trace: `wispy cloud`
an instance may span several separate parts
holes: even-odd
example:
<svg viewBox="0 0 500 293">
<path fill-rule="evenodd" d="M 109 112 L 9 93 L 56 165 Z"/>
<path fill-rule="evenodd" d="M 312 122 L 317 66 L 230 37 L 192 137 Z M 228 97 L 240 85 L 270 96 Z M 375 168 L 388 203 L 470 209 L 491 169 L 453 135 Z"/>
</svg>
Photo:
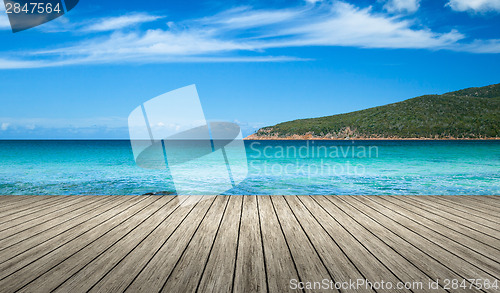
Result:
<svg viewBox="0 0 500 293">
<path fill-rule="evenodd" d="M 1 126 L 0 128 L 2 131 L 6 131 L 10 125 L 10 123 L 4 122 L 0 124 L 2 125 Z"/>
<path fill-rule="evenodd" d="M 247 122 L 236 120 L 232 121 L 237 124 L 240 127 L 243 137 L 253 134 L 258 130 L 266 125 L 265 123 L 259 122 Z"/>
<path fill-rule="evenodd" d="M 145 13 L 137 13 L 133 14 L 125 15 L 115 17 L 111 17 L 103 18 L 93 21 L 88 25 L 80 29 L 86 32 L 96 32 L 113 31 L 141 24 L 155 21 L 159 19 L 164 18 L 163 16 L 150 15 Z"/>
<path fill-rule="evenodd" d="M 455 50 L 460 51 L 461 51 L 477 53 L 499 53 L 500 51 L 500 39 L 493 39 L 489 40 L 476 40 L 471 43 L 467 44 L 465 44 L 461 47 Z"/>
<path fill-rule="evenodd" d="M 8 128 L 15 129 L 24 129 L 47 128 L 60 128 L 64 129 L 71 128 L 106 127 L 113 128 L 125 126 L 127 125 L 127 119 L 122 117 L 104 117 L 82 118 L 73 118 L 69 119 L 61 118 L 16 118 L 0 117 L 0 125 L 5 126 L 1 128 L 6 131 Z"/>
<path fill-rule="evenodd" d="M 16 118 L 0 117 L 0 134 L 2 138 L 101 138 L 99 137 L 110 138 L 127 139 L 129 136 L 128 123 L 128 119 L 123 117 L 112 117 L 106 118 L 102 117 L 84 118 Z M 244 136 L 255 133 L 258 129 L 264 126 L 264 123 L 252 123 L 235 120 L 234 123 L 239 125 Z M 165 127 L 165 125 L 157 125 L 160 127 Z"/>
<path fill-rule="evenodd" d="M 46 67 L 51 66 L 52 63 L 48 63 L 41 61 L 20 60 L 14 59 L 8 59 L 0 58 L 0 69 L 9 69 L 30 68 L 35 68 Z"/>
<path fill-rule="evenodd" d="M 0 30 L 10 29 L 10 25 L 7 14 L 5 12 L 5 8 L 3 4 L 4 3 L 0 3 Z"/>
<path fill-rule="evenodd" d="M 456 11 L 461 11 L 478 12 L 482 13 L 484 12 L 493 11 L 500 12 L 500 0 L 450 0 L 446 5 L 452 9 Z"/>
<path fill-rule="evenodd" d="M 314 4 L 323 2 L 323 0 L 305 0 L 307 4 L 308 3 L 311 4 L 315 5 Z"/>
<path fill-rule="evenodd" d="M 12 54 L 3 54 L 5 59 L 0 59 L 0 68 L 40 67 L 104 63 L 193 62 L 260 62 L 304 60 L 300 58 L 287 56 L 268 56 L 266 50 L 273 48 L 308 47 L 313 46 L 343 46 L 367 48 L 446 50 L 465 51 L 475 53 L 500 53 L 497 40 L 478 40 L 466 41 L 467 37 L 458 31 L 436 32 L 416 24 L 415 20 L 397 15 L 374 11 L 371 7 L 362 8 L 342 1 L 319 1 L 313 5 L 306 3 L 295 8 L 258 10 L 247 7 L 241 7 L 224 11 L 215 15 L 198 19 L 186 20 L 179 23 L 161 22 L 161 27 L 146 30 L 128 29 L 142 23 L 158 20 L 160 17 L 142 13 L 137 13 L 119 17 L 107 18 L 80 27 L 80 32 L 104 32 L 97 36 L 91 37 L 71 45 L 42 50 L 25 51 L 18 55 Z M 407 10 L 413 9 L 407 0 L 403 6 L 401 0 L 390 0 L 392 4 Z M 418 8 L 418 0 L 413 0 L 413 4 Z"/>
<path fill-rule="evenodd" d="M 405 12 L 412 13 L 416 12 L 419 8 L 420 4 L 420 0 L 389 0 L 384 4 L 384 9 L 392 13 L 397 12 Z"/>
<path fill-rule="evenodd" d="M 297 8 L 292 9 L 272 10 L 254 10 L 250 7 L 240 7 L 228 10 L 210 17 L 206 17 L 196 22 L 202 23 L 206 26 L 224 27 L 234 29 L 247 29 L 256 27 L 260 27 L 278 24 L 297 19 L 303 14 L 308 13 L 308 8 L 305 7 L 301 9 Z"/>
<path fill-rule="evenodd" d="M 369 48 L 413 48 L 438 49 L 446 47 L 464 38 L 462 34 L 454 30 L 447 33 L 437 33 L 425 28 L 413 28 L 413 22 L 396 17 L 389 17 L 383 14 L 375 13 L 369 8 L 360 9 L 351 4 L 336 2 L 333 6 L 329 7 L 312 22 L 308 21 L 295 26 L 284 28 L 279 33 L 283 36 L 292 36 L 283 40 L 266 42 L 270 47 L 291 46 L 347 46 Z"/>
<path fill-rule="evenodd" d="M 384 5 L 384 9 L 392 13 L 412 13 L 417 12 L 417 11 L 420 6 L 420 0 L 387 0 L 387 1 Z"/>
<path fill-rule="evenodd" d="M 44 25 L 37 27 L 38 30 L 48 33 L 73 32 L 81 34 L 81 33 L 85 34 L 98 33 L 106 33 L 128 29 L 135 29 L 140 27 L 141 25 L 157 21 L 166 17 L 164 16 L 151 14 L 144 12 L 136 12 L 123 15 L 94 18 L 78 22 L 71 22 L 70 19 L 65 16 L 60 17 Z"/>
<path fill-rule="evenodd" d="M 61 119 L 39 118 L 12 118 L 0 117 L 0 133 L 3 138 L 97 138 L 101 137 L 124 138 L 128 138 L 127 123 L 127 119 L 122 117 L 113 117 L 107 118 L 97 117 L 91 118 L 69 119 L 59 118 Z"/>
</svg>

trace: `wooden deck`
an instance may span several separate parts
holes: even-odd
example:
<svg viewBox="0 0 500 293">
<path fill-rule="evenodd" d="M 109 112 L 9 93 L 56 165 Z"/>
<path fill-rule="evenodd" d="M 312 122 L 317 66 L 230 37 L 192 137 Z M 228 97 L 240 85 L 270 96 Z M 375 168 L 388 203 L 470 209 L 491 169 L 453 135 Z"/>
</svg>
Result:
<svg viewBox="0 0 500 293">
<path fill-rule="evenodd" d="M 453 197 L 407 196 L 218 196 L 192 197 L 160 196 L 0 196 L 0 292 L 9 292 L 279 292 L 301 291 L 312 292 L 500 292 L 493 288 L 478 290 L 472 283 L 485 283 L 469 280 L 476 279 L 500 280 L 500 196 L 457 196 Z M 323 286 L 329 281 L 329 290 L 291 290 L 294 285 Z M 460 287 L 456 289 L 446 287 L 446 280 L 460 280 Z M 354 288 L 353 283 L 368 280 L 372 284 Z M 389 282 L 392 286 L 405 285 L 411 289 L 387 288 Z M 437 280 L 438 288 L 429 289 L 429 282 Z M 335 291 L 335 284 L 349 286 Z M 387 287 L 380 287 L 382 280 Z"/>
</svg>

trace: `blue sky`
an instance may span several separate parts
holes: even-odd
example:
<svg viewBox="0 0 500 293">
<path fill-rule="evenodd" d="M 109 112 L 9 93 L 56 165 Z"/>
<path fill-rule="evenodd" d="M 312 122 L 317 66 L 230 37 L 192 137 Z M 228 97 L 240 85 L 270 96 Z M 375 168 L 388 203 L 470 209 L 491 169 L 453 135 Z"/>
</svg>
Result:
<svg viewBox="0 0 500 293">
<path fill-rule="evenodd" d="M 190 84 L 196 84 L 207 119 L 214 120 L 235 121 L 241 125 L 245 135 L 260 127 L 294 119 L 338 114 L 399 101 L 420 95 L 445 92 L 473 86 L 482 86 L 500 82 L 500 0 L 420 0 L 332 1 L 143 1 L 82 1 L 65 16 L 35 28 L 13 34 L 10 29 L 4 7 L 0 5 L 0 138 L 128 138 L 127 117 L 134 108 L 153 97 Z"/>
</svg>

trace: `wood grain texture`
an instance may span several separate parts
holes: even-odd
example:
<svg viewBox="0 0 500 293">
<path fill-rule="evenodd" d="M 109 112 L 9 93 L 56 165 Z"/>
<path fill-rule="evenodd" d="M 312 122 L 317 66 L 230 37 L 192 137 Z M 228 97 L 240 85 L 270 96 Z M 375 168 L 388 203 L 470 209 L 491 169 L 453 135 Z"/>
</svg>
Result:
<svg viewBox="0 0 500 293">
<path fill-rule="evenodd" d="M 39 196 L 6 196 L 2 195 L 1 197 L 0 195 L 0 215 L 6 211 L 9 211 L 15 208 L 19 208 L 19 207 L 28 205 L 29 206 L 33 204 L 35 202 L 39 200 L 42 200 L 49 197 Z"/>
<path fill-rule="evenodd" d="M 295 216 L 309 239 L 314 246 L 333 280 L 339 282 L 348 282 L 352 279 L 364 279 L 363 275 L 358 270 L 336 241 L 337 236 L 332 237 L 324 227 L 322 223 L 326 221 L 332 221 L 332 219 L 317 210 L 317 205 L 315 205 L 311 198 L 305 197 L 287 196 L 285 198 L 292 210 Z M 351 288 L 347 288 L 342 291 L 349 292 L 375 292 L 370 289 L 359 289 L 355 290 Z M 308 201 L 313 204 L 309 205 L 309 209 L 304 205 L 302 201 Z"/>
<path fill-rule="evenodd" d="M 481 196 L 464 196 L 457 202 L 452 195 L 451 196 L 443 197 L 443 199 L 453 203 L 460 206 L 476 210 L 480 212 L 487 213 L 490 215 L 494 216 L 500 220 L 500 204 L 496 203 L 497 202 L 491 201 L 485 202 Z"/>
<path fill-rule="evenodd" d="M 37 279 L 64 260 L 98 239 L 105 237 L 107 233 L 128 219 L 142 210 L 148 205 L 157 198 L 146 198 L 143 200 L 137 201 L 134 206 L 126 210 L 117 217 L 112 218 L 111 220 L 103 223 L 99 229 L 92 229 L 83 234 L 62 246 L 38 258 L 27 266 L 18 268 L 13 272 L 9 273 L 5 270 L 1 270 L 0 275 L 0 287 L 8 291 L 13 291 L 18 290 Z M 49 283 L 51 280 L 46 279 Z M 17 262 L 14 266 L 18 266 Z"/>
<path fill-rule="evenodd" d="M 40 199 L 32 203 L 27 204 L 23 204 L 14 208 L 8 208 L 0 214 L 0 223 L 8 222 L 20 216 L 23 216 L 27 214 L 37 212 L 58 202 L 63 202 L 66 200 L 70 200 L 74 199 L 73 197 L 55 196 L 36 196 Z"/>
<path fill-rule="evenodd" d="M 491 206 L 485 206 L 481 207 L 481 204 L 476 201 L 467 201 L 465 197 L 464 200 L 459 198 L 458 201 L 456 196 L 444 196 L 435 199 L 436 203 L 443 205 L 451 209 L 467 213 L 481 219 L 487 220 L 491 222 L 496 223 L 500 228 L 500 219 L 497 211 Z"/>
<path fill-rule="evenodd" d="M 483 221 L 479 220 L 475 217 L 469 214 L 454 210 L 450 209 L 446 206 L 440 205 L 435 203 L 435 197 L 406 196 L 399 197 L 399 199 L 409 202 L 415 206 L 420 209 L 431 211 L 444 217 L 451 220 L 457 224 L 472 228 L 484 234 L 489 235 L 494 238 L 500 240 L 499 226 L 488 221 L 486 221 L 486 226 Z"/>
<path fill-rule="evenodd" d="M 127 287 L 126 292 L 160 292 L 165 284 L 173 270 L 197 231 L 200 225 L 215 201 L 215 197 L 204 198 L 198 202 L 191 213 L 185 219 L 182 226 L 178 229 L 172 235 L 153 256 L 129 286 Z M 200 269 L 197 266 L 194 270 Z"/>
<path fill-rule="evenodd" d="M 378 222 L 382 225 L 389 228 L 392 232 L 397 234 L 407 241 L 412 243 L 418 249 L 426 253 L 427 255 L 448 267 L 453 267 L 453 269 L 461 278 L 459 279 L 482 278 L 493 279 L 489 272 L 489 268 L 482 268 L 465 260 L 458 255 L 458 251 L 448 248 L 451 247 L 456 248 L 457 246 L 450 241 L 444 245 L 434 242 L 435 239 L 429 239 L 426 234 L 422 235 L 418 232 L 422 232 L 417 224 L 406 222 L 403 218 L 396 215 L 392 212 L 385 208 L 381 211 L 378 207 L 361 202 L 367 199 L 352 197 L 343 197 L 344 200 Z"/>
<path fill-rule="evenodd" d="M 210 254 L 212 250 L 215 239 L 220 230 L 223 218 L 226 213 L 230 196 L 218 196 L 201 223 L 187 246 L 169 276 L 165 281 L 160 292 L 195 292 L 203 273 Z"/>
<path fill-rule="evenodd" d="M 500 226 L 499 221 L 500 198 L 496 196 L 463 196 L 449 197 L 427 196 L 0 196 L 0 292 L 295 292 L 321 292 L 323 288 L 311 288 L 324 280 L 338 283 L 360 280 L 372 282 L 421 282 L 427 286 L 428 280 L 486 278 L 491 280 L 500 278 Z M 426 288 L 409 290 L 403 288 L 379 289 L 364 287 L 354 290 L 348 287 L 340 292 L 427 292 Z M 291 290 L 291 279 L 308 285 L 303 289 Z M 452 292 L 481 292 L 476 290 L 460 288 Z M 446 292 L 441 283 L 434 292 Z M 500 292 L 484 288 L 482 292 Z"/>
<path fill-rule="evenodd" d="M 193 211 L 198 201 L 202 198 L 196 197 L 191 199 L 190 204 L 186 204 L 186 198 L 181 199 L 173 198 L 177 204 L 177 208 L 155 229 L 138 245 L 134 248 L 100 279 L 90 290 L 90 292 L 123 292 L 133 282 L 136 277 L 166 243 L 170 238 L 174 232 L 178 230 L 180 226 L 192 212 L 197 212 L 198 209 Z"/>
<path fill-rule="evenodd" d="M 258 196 L 257 200 L 259 207 L 265 260 L 268 286 L 269 292 L 281 292 L 289 288 L 291 279 L 300 280 L 296 267 L 283 232 L 274 209 L 270 196 Z"/>
<path fill-rule="evenodd" d="M 495 260 L 497 257 L 489 252 L 482 254 L 468 247 L 475 247 L 480 244 L 456 233 L 447 233 L 443 227 L 424 221 L 419 221 L 403 212 L 390 209 L 390 204 L 384 203 L 380 203 L 375 200 L 369 200 L 369 197 L 355 198 L 361 202 L 370 205 L 380 213 L 404 226 L 409 230 L 432 242 L 443 249 L 450 252 L 458 258 L 468 263 L 472 267 L 476 267 L 482 271 L 480 274 L 488 273 L 493 277 L 500 277 L 500 267 L 498 261 Z"/>
<path fill-rule="evenodd" d="M 238 248 L 237 252 L 235 272 L 233 278 L 233 292 L 267 292 L 267 279 L 264 255 L 264 249 L 261 228 L 260 214 L 257 200 L 257 196 L 244 196 L 239 231 Z"/>
</svg>

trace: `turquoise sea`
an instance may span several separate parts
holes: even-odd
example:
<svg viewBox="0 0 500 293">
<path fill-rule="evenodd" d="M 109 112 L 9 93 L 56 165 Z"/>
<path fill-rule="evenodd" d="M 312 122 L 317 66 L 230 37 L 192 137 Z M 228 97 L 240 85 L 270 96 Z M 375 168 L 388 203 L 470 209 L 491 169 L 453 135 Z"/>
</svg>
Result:
<svg viewBox="0 0 500 293">
<path fill-rule="evenodd" d="M 246 141 L 248 177 L 225 194 L 370 194 L 374 195 L 391 194 L 447 194 L 451 195 L 470 194 L 500 194 L 500 141 Z M 129 141 L 55 141 L 5 141 L 0 141 L 0 194 L 94 194 L 103 195 L 126 194 L 142 194 L 161 191 L 176 192 L 168 170 L 148 170 L 140 168 L 135 163 Z M 218 183 L 216 178 L 207 182 L 193 184 L 190 189 L 210 193 L 211 187 Z M 185 184 L 190 184 L 191 177 L 186 177 Z M 197 176 L 195 171 L 189 176 Z"/>
</svg>

